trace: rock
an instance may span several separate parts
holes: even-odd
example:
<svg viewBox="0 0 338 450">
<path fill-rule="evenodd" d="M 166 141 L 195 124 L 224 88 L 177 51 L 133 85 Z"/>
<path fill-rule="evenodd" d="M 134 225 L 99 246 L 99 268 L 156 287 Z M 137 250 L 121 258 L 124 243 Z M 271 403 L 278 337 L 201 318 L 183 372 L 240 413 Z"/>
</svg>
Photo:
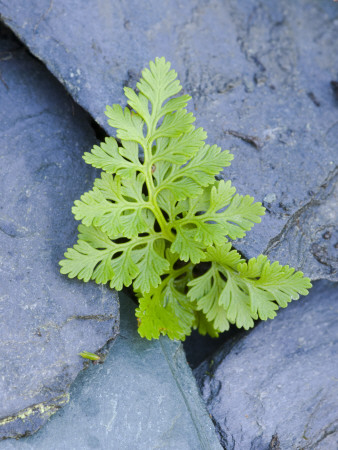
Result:
<svg viewBox="0 0 338 450">
<path fill-rule="evenodd" d="M 338 170 L 336 169 L 320 187 L 318 191 L 305 206 L 299 210 L 285 226 L 279 236 L 272 240 L 266 251 L 273 260 L 279 259 L 285 261 L 291 266 L 301 266 L 305 273 L 312 273 L 315 267 L 319 268 L 317 276 L 312 275 L 313 279 L 319 277 L 336 279 L 338 271 L 338 207 Z"/>
<path fill-rule="evenodd" d="M 95 136 L 89 122 L 90 118 L 76 105 L 50 73 L 1 27 L 0 34 L 1 79 L 0 84 L 0 190 L 1 194 L 0 217 L 0 438 L 17 437 L 35 432 L 47 421 L 48 417 L 68 401 L 70 385 L 83 367 L 83 360 L 77 355 L 81 350 L 96 351 L 117 336 L 119 322 L 118 298 L 115 292 L 95 285 L 72 281 L 59 273 L 58 263 L 65 251 L 76 239 L 76 224 L 72 217 L 71 208 L 73 201 L 91 186 L 94 173 L 81 159 L 81 154 L 95 142 Z"/>
<path fill-rule="evenodd" d="M 121 295 L 121 332 L 110 351 L 104 364 L 91 367 L 81 373 L 71 388 L 70 402 L 41 430 L 33 436 L 16 441 L 8 440 L 0 444 L 0 450 L 29 449 L 53 450 L 66 449 L 78 450 L 97 448 L 127 450 L 131 449 L 146 450 L 153 448 L 160 448 L 178 450 L 199 449 L 212 450 L 221 449 L 211 420 L 200 397 L 191 371 L 187 365 L 181 344 L 164 339 L 149 342 L 138 335 L 135 325 L 134 305 L 125 295 Z"/>
<path fill-rule="evenodd" d="M 221 441 L 227 450 L 238 449 L 258 449 L 278 448 L 282 450 L 297 449 L 335 450 L 338 446 L 338 394 L 336 357 L 338 349 L 337 285 L 323 281 L 317 282 L 307 298 L 293 303 L 285 310 L 281 311 L 273 321 L 261 322 L 250 333 L 245 333 L 224 345 L 220 351 L 208 362 L 203 363 L 195 372 L 200 384 L 203 397 L 212 416 Z"/>
<path fill-rule="evenodd" d="M 216 143 L 233 151 L 236 159 L 223 176 L 233 180 L 240 194 L 251 194 L 259 201 L 263 201 L 268 211 L 262 223 L 236 246 L 248 258 L 263 252 L 285 264 L 290 262 L 314 279 L 325 278 L 337 281 L 337 272 L 333 265 L 336 241 L 322 243 L 320 229 L 331 231 L 333 218 L 326 213 L 317 218 L 317 209 L 321 207 L 323 184 L 331 183 L 337 161 L 337 101 L 330 81 L 335 81 L 338 32 L 337 21 L 337 5 L 333 2 L 319 2 L 315 0 L 257 2 L 250 0 L 240 2 L 198 1 L 178 2 L 149 0 L 145 5 L 135 1 L 96 1 L 84 4 L 76 0 L 71 5 L 65 0 L 54 2 L 47 0 L 17 1 L 1 0 L 2 18 L 66 87 L 72 95 L 109 134 L 114 132 L 107 124 L 104 112 L 106 104 L 125 103 L 123 85 L 134 87 L 143 67 L 156 56 L 165 56 L 177 71 L 185 91 L 193 96 L 193 106 L 198 125 L 207 129 L 210 143 Z M 298 218 L 306 210 L 310 220 L 298 226 Z M 310 224 L 316 216 L 316 230 Z M 332 201 L 324 196 L 324 203 Z"/>
</svg>

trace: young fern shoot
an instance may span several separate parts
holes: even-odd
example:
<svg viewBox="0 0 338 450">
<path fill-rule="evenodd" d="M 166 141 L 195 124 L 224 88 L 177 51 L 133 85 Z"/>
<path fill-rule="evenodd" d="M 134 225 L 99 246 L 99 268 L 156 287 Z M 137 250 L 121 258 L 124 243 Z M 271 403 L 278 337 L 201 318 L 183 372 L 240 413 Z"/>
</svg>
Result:
<svg viewBox="0 0 338 450">
<path fill-rule="evenodd" d="M 87 281 L 94 280 L 98 283 L 109 283 L 110 287 L 119 290 L 132 284 L 140 304 L 136 312 L 139 334 L 149 340 L 166 334 L 172 339 L 184 340 L 194 327 L 202 333 L 217 336 L 232 324 L 247 329 L 253 326 L 255 318 L 265 320 L 275 317 L 277 308 L 287 306 L 288 302 L 308 293 L 311 283 L 302 273 L 276 262 L 272 263 L 263 254 L 246 262 L 228 241 L 243 237 L 264 215 L 264 208 L 251 197 L 238 195 L 230 181 L 219 181 L 214 177 L 230 164 L 233 157 L 228 151 L 222 151 L 218 146 L 205 144 L 206 132 L 201 128 L 195 128 L 193 114 L 185 111 L 190 95 L 176 96 L 181 89 L 176 73 L 163 58 L 156 58 L 142 73 L 142 79 L 137 83 L 138 93 L 126 86 L 125 93 L 130 108 L 117 105 L 107 106 L 108 123 L 116 129 L 116 138 L 110 137 L 84 155 L 84 161 L 102 170 L 101 178 L 95 180 L 93 188 L 76 201 L 72 210 L 76 219 L 80 221 L 78 242 L 65 253 L 65 259 L 60 262 L 61 273 Z"/>
</svg>

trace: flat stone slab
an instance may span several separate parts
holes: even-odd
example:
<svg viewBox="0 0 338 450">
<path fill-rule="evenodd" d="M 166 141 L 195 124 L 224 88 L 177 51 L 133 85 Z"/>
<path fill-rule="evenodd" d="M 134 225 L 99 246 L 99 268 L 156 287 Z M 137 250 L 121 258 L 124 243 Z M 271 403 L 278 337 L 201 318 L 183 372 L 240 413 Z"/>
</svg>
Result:
<svg viewBox="0 0 338 450">
<path fill-rule="evenodd" d="M 260 323 L 250 332 L 225 344 L 221 350 L 208 362 L 203 363 L 195 372 L 199 381 L 203 397 L 212 416 L 221 441 L 227 450 L 297 449 L 334 450 L 338 449 L 338 369 L 337 364 L 338 342 L 338 323 L 337 284 L 320 281 L 316 283 L 308 297 L 292 304 L 278 314 L 274 320 Z"/>
<path fill-rule="evenodd" d="M 33 436 L 16 441 L 10 440 L 0 442 L 0 450 L 28 449 L 51 450 L 71 449 L 76 450 L 91 449 L 146 450 L 158 448 L 177 450 L 220 450 L 221 447 L 216 436 L 213 424 L 199 395 L 195 380 L 186 362 L 182 345 L 164 338 L 157 341 L 150 341 L 140 338 L 135 327 L 134 303 L 124 295 L 121 295 L 121 331 L 103 364 L 90 367 L 79 375 L 71 388 L 69 404 L 53 416 L 46 426 Z"/>
<path fill-rule="evenodd" d="M 337 79 L 336 63 L 338 56 L 338 6 L 334 1 L 301 0 L 293 3 L 288 0 L 227 2 L 211 1 L 160 2 L 152 0 L 142 4 L 135 0 L 124 1 L 98 0 L 89 2 L 60 0 L 56 2 L 51 0 L 0 0 L 1 17 L 66 87 L 77 102 L 81 104 L 108 133 L 112 133 L 104 115 L 106 104 L 124 103 L 123 86 L 128 85 L 134 87 L 142 69 L 157 56 L 165 56 L 177 71 L 186 92 L 193 96 L 193 108 L 198 124 L 207 130 L 210 144 L 216 143 L 233 151 L 235 160 L 223 177 L 232 179 L 239 193 L 252 195 L 266 206 L 267 214 L 259 225 L 235 246 L 249 258 L 263 252 L 284 264 L 291 263 L 314 279 L 325 278 L 337 281 L 337 211 L 324 206 L 331 203 L 336 177 L 338 129 L 337 116 L 337 97 L 333 88 Z"/>
<path fill-rule="evenodd" d="M 72 217 L 71 208 L 74 199 L 91 186 L 94 172 L 81 161 L 81 156 L 96 140 L 88 115 L 75 105 L 70 97 L 39 61 L 35 59 L 1 27 L 0 34 L 0 188 L 1 195 L 0 219 L 0 438 L 17 437 L 35 432 L 54 413 L 69 400 L 69 386 L 83 367 L 83 359 L 77 355 L 81 350 L 96 351 L 117 336 L 119 322 L 118 298 L 115 292 L 96 285 L 72 281 L 59 273 L 58 263 L 65 251 L 76 239 L 76 224 Z"/>
</svg>

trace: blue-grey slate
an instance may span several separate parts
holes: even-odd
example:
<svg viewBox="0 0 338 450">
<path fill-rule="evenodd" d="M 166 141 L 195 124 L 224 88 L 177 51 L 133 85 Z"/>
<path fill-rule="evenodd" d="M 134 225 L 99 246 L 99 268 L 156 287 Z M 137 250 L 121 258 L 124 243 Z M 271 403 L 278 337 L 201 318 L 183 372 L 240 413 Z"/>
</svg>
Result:
<svg viewBox="0 0 338 450">
<path fill-rule="evenodd" d="M 46 422 L 49 417 L 68 401 L 70 385 L 84 366 L 84 360 L 77 354 L 84 350 L 95 352 L 117 336 L 119 325 L 119 311 L 117 293 L 105 288 L 70 280 L 60 274 L 58 263 L 66 249 L 75 242 L 77 225 L 72 216 L 71 209 L 74 200 L 91 186 L 94 173 L 83 161 L 81 155 L 97 141 L 88 115 L 77 106 L 64 89 L 47 70 L 1 27 L 0 32 L 0 287 L 0 438 L 15 438 L 35 432 Z"/>
<path fill-rule="evenodd" d="M 103 364 L 93 365 L 78 376 L 71 389 L 69 403 L 61 410 L 36 434 L 18 441 L 8 440 L 0 443 L 0 450 L 82 450 L 87 449 L 146 450 L 162 448 L 168 450 L 221 450 L 213 425 L 200 396 L 192 373 L 186 362 L 181 344 L 164 338 L 150 342 L 139 337 L 135 326 L 134 303 L 126 296 L 121 294 L 121 331 Z"/>
<path fill-rule="evenodd" d="M 215 424 L 220 440 L 227 450 L 240 450 L 244 449 L 265 450 L 276 448 L 283 450 L 299 449 L 334 450 L 338 449 L 338 370 L 337 360 L 338 346 L 338 285 L 325 281 L 317 281 L 308 297 L 293 303 L 279 313 L 273 321 L 261 322 L 253 330 L 226 343 L 214 356 L 197 368 L 195 373 L 198 379 L 204 399 Z"/>
<path fill-rule="evenodd" d="M 337 101 L 333 87 L 337 81 L 338 35 L 337 17 L 338 3 L 331 1 L 305 0 L 273 0 L 266 2 L 251 0 L 221 2 L 217 0 L 158 1 L 114 0 L 73 1 L 31 0 L 0 0 L 0 11 L 3 19 L 29 48 L 66 87 L 71 94 L 110 135 L 115 133 L 107 124 L 104 111 L 107 104 L 124 103 L 123 86 L 134 87 L 142 69 L 157 56 L 165 56 L 177 71 L 185 91 L 193 96 L 191 107 L 197 118 L 197 125 L 205 128 L 209 134 L 208 142 L 231 150 L 235 156 L 232 166 L 224 171 L 223 177 L 232 179 L 240 194 L 251 194 L 266 207 L 267 213 L 260 224 L 235 246 L 248 258 L 263 252 L 285 264 L 290 263 L 314 279 L 324 278 L 337 281 L 337 213 L 320 205 L 330 203 L 337 162 L 338 129 L 337 120 Z"/>
</svg>

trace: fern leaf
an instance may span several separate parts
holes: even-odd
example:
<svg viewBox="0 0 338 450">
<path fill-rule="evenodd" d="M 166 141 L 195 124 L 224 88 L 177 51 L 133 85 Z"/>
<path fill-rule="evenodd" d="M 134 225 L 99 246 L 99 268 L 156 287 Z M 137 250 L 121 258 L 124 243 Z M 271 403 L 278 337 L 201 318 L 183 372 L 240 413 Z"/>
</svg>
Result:
<svg viewBox="0 0 338 450">
<path fill-rule="evenodd" d="M 142 170 L 142 166 L 138 158 L 138 144 L 134 142 L 123 141 L 123 147 L 118 147 L 116 140 L 112 137 L 108 137 L 100 146 L 95 145 L 90 153 L 86 152 L 83 157 L 86 163 L 90 164 L 97 168 L 103 169 L 106 173 L 117 174 L 126 177 L 133 176 L 137 170 Z"/>
<path fill-rule="evenodd" d="M 215 329 L 214 323 L 207 320 L 206 315 L 202 312 L 204 311 L 195 311 L 195 321 L 193 325 L 193 328 L 198 330 L 199 333 L 204 336 L 208 334 L 210 337 L 214 338 L 218 338 L 221 330 Z"/>
<path fill-rule="evenodd" d="M 179 81 L 177 79 L 177 74 L 174 70 L 170 70 L 171 64 L 165 61 L 165 58 L 156 58 L 154 62 L 150 62 L 149 69 L 147 68 L 142 71 L 142 79 L 137 83 L 137 87 L 142 94 L 152 103 L 153 114 L 156 110 L 157 117 L 159 118 L 167 112 L 164 111 L 161 116 L 161 108 L 164 101 L 177 94 L 182 88 Z"/>
<path fill-rule="evenodd" d="M 165 287 L 158 286 L 152 294 L 148 294 L 139 300 L 139 307 L 136 311 L 136 315 L 139 319 L 139 326 L 138 330 L 140 335 L 149 339 L 158 339 L 160 335 L 168 335 L 169 339 L 184 340 L 186 336 L 190 334 L 195 317 L 192 306 L 186 296 L 178 291 L 175 287 L 173 282 L 169 282 Z"/>
<path fill-rule="evenodd" d="M 207 145 L 200 148 L 193 158 L 183 167 L 173 166 L 167 172 L 166 178 L 164 178 L 155 191 L 156 196 L 165 189 L 170 191 L 174 196 L 174 200 L 182 200 L 188 197 L 193 198 L 199 196 L 203 193 L 203 188 L 215 182 L 215 177 L 224 167 L 229 166 L 233 156 L 226 151 L 222 152 L 220 148 L 216 146 L 211 147 Z"/>
<path fill-rule="evenodd" d="M 109 118 L 108 123 L 113 127 L 117 129 L 116 134 L 117 138 L 122 140 L 131 141 L 137 142 L 143 146 L 145 145 L 145 140 L 143 132 L 144 126 L 144 121 L 139 115 L 132 112 L 127 108 L 123 110 L 121 106 L 116 104 L 112 106 L 107 106 L 105 114 Z"/>
<path fill-rule="evenodd" d="M 210 295 L 211 290 L 217 291 L 217 306 L 222 308 L 228 321 L 246 329 L 251 328 L 258 317 L 263 320 L 274 317 L 279 306 L 285 307 L 292 300 L 298 299 L 300 294 L 307 295 L 308 290 L 311 286 L 310 280 L 303 276 L 303 272 L 296 272 L 288 266 L 281 266 L 277 261 L 271 264 L 267 257 L 262 255 L 258 258 L 252 258 L 247 263 L 242 260 L 238 252 L 231 250 L 231 244 L 226 244 L 220 247 L 207 249 L 205 260 L 211 263 L 210 269 L 203 275 L 189 282 L 190 289 L 188 294 L 191 299 L 196 301 L 198 309 L 203 311 L 209 321 L 214 319 L 216 308 L 214 295 Z"/>
<path fill-rule="evenodd" d="M 76 219 L 82 221 L 84 225 L 89 226 L 93 225 L 98 227 L 109 235 L 117 235 L 122 234 L 129 239 L 135 237 L 140 233 L 147 232 L 150 226 L 149 217 L 151 214 L 151 205 L 143 199 L 142 191 L 144 184 L 144 176 L 141 172 L 135 177 L 135 173 L 131 180 L 124 180 L 117 176 L 103 173 L 100 179 L 96 180 L 93 190 L 88 192 L 81 196 L 81 200 L 75 201 L 75 205 L 72 210 Z"/>
<path fill-rule="evenodd" d="M 205 246 L 216 245 L 220 245 L 225 241 L 227 236 L 233 239 L 245 236 L 246 232 L 250 230 L 254 224 L 260 222 L 260 216 L 264 214 L 264 209 L 259 202 L 253 204 L 253 198 L 248 196 L 243 197 L 238 194 L 234 195 L 236 189 L 231 186 L 231 181 L 225 182 L 222 180 L 205 192 L 209 195 L 209 205 L 206 207 L 205 197 L 202 202 L 190 202 L 190 208 L 185 216 L 173 222 L 174 229 L 183 228 L 194 228 L 195 232 L 194 239 L 198 242 L 202 242 Z"/>
<path fill-rule="evenodd" d="M 141 336 L 150 339 L 158 339 L 160 335 L 167 335 L 171 339 L 184 340 L 187 335 L 190 335 L 192 327 L 196 320 L 194 308 L 192 304 L 184 293 L 186 284 L 192 276 L 192 265 L 187 265 L 177 270 L 173 268 L 178 258 L 167 251 L 167 257 L 170 264 L 170 268 L 167 276 L 158 287 L 140 298 L 139 308 L 136 311 L 139 323 L 138 331 Z"/>
<path fill-rule="evenodd" d="M 150 291 L 152 287 L 158 286 L 161 282 L 161 275 L 168 271 L 169 267 L 169 262 L 164 257 L 164 252 L 165 248 L 163 242 L 149 241 L 145 247 L 134 251 L 136 258 L 137 265 L 139 269 L 139 273 L 134 282 L 134 286 L 136 290 L 146 293 Z"/>
<path fill-rule="evenodd" d="M 225 309 L 219 304 L 218 300 L 224 288 L 225 283 L 220 274 L 213 265 L 206 273 L 190 281 L 188 285 L 190 288 L 188 294 L 189 298 L 196 303 L 196 308 L 204 313 L 207 321 L 212 323 L 213 328 L 221 332 L 228 330 L 230 325 Z"/>
<path fill-rule="evenodd" d="M 264 208 L 251 197 L 238 195 L 231 182 L 218 181 L 214 178 L 230 164 L 233 157 L 227 150 L 222 151 L 217 145 L 205 145 L 206 131 L 194 127 L 195 117 L 186 109 L 190 95 L 176 96 L 182 89 L 176 73 L 164 58 L 156 58 L 142 73 L 136 92 L 127 86 L 124 90 L 129 105 L 125 109 L 119 105 L 107 106 L 106 113 L 110 125 L 116 129 L 116 138 L 108 137 L 83 155 L 86 162 L 103 171 L 101 177 L 96 179 L 92 189 L 75 202 L 73 210 L 76 219 L 80 221 L 78 242 L 65 253 L 65 259 L 60 262 L 62 273 L 87 281 L 94 280 L 98 283 L 108 283 L 117 290 L 131 285 L 141 300 L 136 313 L 139 320 L 139 334 L 149 339 L 167 335 L 172 339 L 184 339 L 195 327 L 203 334 L 215 336 L 228 329 L 231 323 L 247 329 L 253 326 L 255 318 L 272 319 L 279 307 L 285 307 L 291 300 L 307 294 L 311 283 L 302 273 L 276 262 L 271 264 L 263 254 L 246 262 L 227 240 L 243 237 L 264 214 Z"/>
<path fill-rule="evenodd" d="M 194 240 L 194 230 L 190 230 L 178 229 L 176 237 L 170 248 L 171 252 L 179 254 L 181 260 L 186 262 L 190 260 L 194 264 L 199 263 L 204 256 L 204 245 Z"/>
<path fill-rule="evenodd" d="M 174 164 L 182 165 L 192 158 L 200 148 L 204 146 L 204 142 L 207 137 L 207 135 L 202 128 L 198 128 L 186 133 L 181 134 L 179 137 L 171 138 L 158 138 L 156 144 L 154 156 L 152 160 L 153 164 L 155 164 L 159 161 L 167 161 Z"/>
<path fill-rule="evenodd" d="M 77 277 L 85 281 L 94 280 L 98 283 L 105 283 L 110 282 L 110 287 L 119 290 L 125 285 L 129 285 L 133 280 L 135 288 L 145 293 L 161 284 L 161 276 L 169 269 L 169 263 L 163 256 L 164 247 L 158 243 L 162 238 L 161 234 L 152 233 L 146 236 L 134 238 L 126 242 L 116 242 L 108 237 L 106 233 L 95 227 L 88 227 L 79 225 L 79 239 L 76 245 L 65 253 L 66 258 L 60 262 L 61 268 L 61 273 L 66 274 L 71 278 Z"/>
</svg>

